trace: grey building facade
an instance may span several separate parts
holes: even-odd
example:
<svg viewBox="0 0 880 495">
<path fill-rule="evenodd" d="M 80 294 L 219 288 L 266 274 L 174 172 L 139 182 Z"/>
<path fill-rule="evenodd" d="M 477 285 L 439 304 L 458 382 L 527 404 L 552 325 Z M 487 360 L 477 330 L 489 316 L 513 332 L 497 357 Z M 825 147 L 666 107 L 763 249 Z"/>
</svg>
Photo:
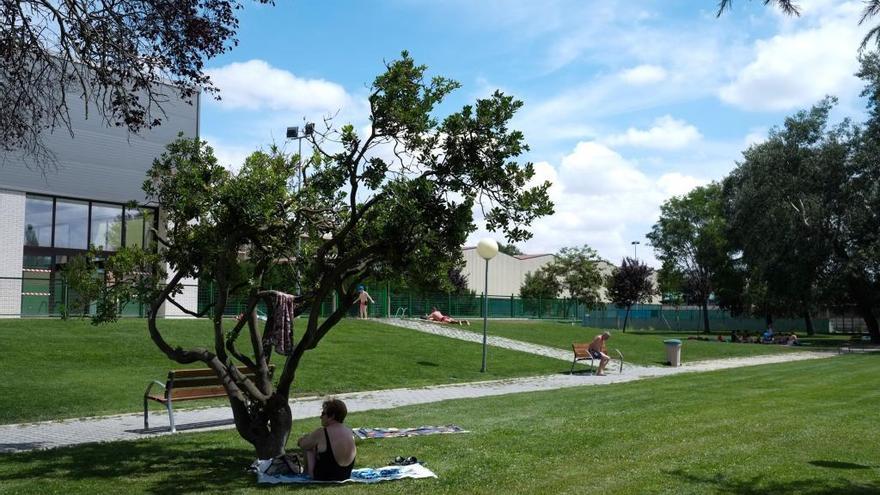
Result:
<svg viewBox="0 0 880 495">
<path fill-rule="evenodd" d="M 122 246 L 150 246 L 152 227 L 158 227 L 160 214 L 155 205 L 147 205 L 141 188 L 152 162 L 179 133 L 192 137 L 199 136 L 199 100 L 192 103 L 173 98 L 162 106 L 165 113 L 162 125 L 139 134 L 129 133 L 126 129 L 110 125 L 92 108 L 87 116 L 83 101 L 69 99 L 72 135 L 64 127 L 44 134 L 44 141 L 56 159 L 39 167 L 18 153 L 0 153 L 0 317 L 57 315 L 66 298 L 58 271 L 71 257 L 84 252 L 91 246 L 100 246 L 109 253 Z M 183 299 L 193 299 L 195 294 L 183 294 Z M 136 207 L 126 206 L 131 201 L 138 203 Z M 170 307 L 167 316 L 174 316 Z"/>
</svg>

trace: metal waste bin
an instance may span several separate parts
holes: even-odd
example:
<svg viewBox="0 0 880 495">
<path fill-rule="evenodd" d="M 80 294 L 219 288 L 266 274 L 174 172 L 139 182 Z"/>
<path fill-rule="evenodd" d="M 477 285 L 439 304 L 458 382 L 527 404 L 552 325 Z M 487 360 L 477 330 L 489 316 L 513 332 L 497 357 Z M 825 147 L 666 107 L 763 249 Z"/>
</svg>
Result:
<svg viewBox="0 0 880 495">
<path fill-rule="evenodd" d="M 681 350 L 682 342 L 677 339 L 669 339 L 664 341 L 666 352 L 667 362 L 673 367 L 678 367 L 681 363 Z"/>
</svg>

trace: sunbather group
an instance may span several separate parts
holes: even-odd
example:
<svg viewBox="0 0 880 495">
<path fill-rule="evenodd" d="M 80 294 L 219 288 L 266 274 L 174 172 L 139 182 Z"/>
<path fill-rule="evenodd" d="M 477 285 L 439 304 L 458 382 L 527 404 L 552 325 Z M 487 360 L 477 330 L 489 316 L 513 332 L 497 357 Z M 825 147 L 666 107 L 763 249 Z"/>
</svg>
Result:
<svg viewBox="0 0 880 495">
<path fill-rule="evenodd" d="M 754 334 L 754 335 L 747 331 L 742 332 L 732 331 L 729 337 L 726 338 L 722 335 L 718 335 L 714 340 L 721 342 L 744 343 L 773 344 L 795 346 L 802 345 L 799 340 L 798 336 L 795 332 L 777 334 L 767 330 L 762 335 Z M 707 337 L 690 336 L 687 340 L 713 340 Z"/>
</svg>

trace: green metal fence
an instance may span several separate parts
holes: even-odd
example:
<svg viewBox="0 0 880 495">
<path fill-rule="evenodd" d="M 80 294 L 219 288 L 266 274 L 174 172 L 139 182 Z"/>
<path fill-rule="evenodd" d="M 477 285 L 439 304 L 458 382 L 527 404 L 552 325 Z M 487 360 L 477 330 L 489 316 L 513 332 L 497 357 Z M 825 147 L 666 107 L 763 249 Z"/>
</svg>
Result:
<svg viewBox="0 0 880 495">
<path fill-rule="evenodd" d="M 632 308 L 627 325 L 627 329 L 640 330 L 683 331 L 703 331 L 703 313 L 699 308 L 652 305 L 637 305 Z M 756 332 L 763 331 L 767 327 L 765 319 L 732 316 L 728 313 L 715 307 L 708 310 L 710 331 L 745 331 Z M 582 319 L 583 324 L 588 327 L 622 329 L 627 310 L 612 307 L 602 310 L 588 311 Z M 778 332 L 805 331 L 805 321 L 801 319 L 773 319 L 773 327 Z M 814 318 L 812 322 L 816 333 L 829 333 L 829 318 Z"/>
<path fill-rule="evenodd" d="M 86 308 L 77 303 L 76 295 L 59 276 L 48 273 L 27 277 L 0 277 L 0 316 L 30 316 L 54 317 L 94 312 L 94 304 Z M 626 310 L 613 307 L 597 310 L 589 310 L 570 299 L 526 299 L 510 296 L 489 295 L 488 300 L 488 318 L 571 320 L 590 327 L 618 329 L 623 327 Z M 401 316 L 416 317 L 428 314 L 434 306 L 445 314 L 460 318 L 483 318 L 483 301 L 481 295 L 454 295 L 443 293 L 416 293 L 393 289 L 386 284 L 366 288 L 375 302 L 368 306 L 369 316 L 375 318 Z M 699 308 L 652 305 L 637 305 L 630 313 L 627 329 L 638 330 L 679 331 L 699 331 L 703 329 L 703 317 Z M 714 331 L 762 331 L 766 326 L 764 319 L 735 317 L 714 307 L 709 311 L 710 329 Z M 825 314 L 825 318 L 813 318 L 814 329 L 818 332 L 864 332 L 862 319 L 845 316 Z M 201 311 L 217 299 L 217 291 L 209 284 L 183 286 L 186 291 L 197 291 L 197 307 L 192 309 Z M 803 331 L 805 326 L 803 319 L 774 319 L 774 328 L 780 332 Z M 246 310 L 246 298 L 234 297 L 229 300 L 224 312 L 228 316 L 234 316 Z M 146 304 L 129 303 L 121 310 L 124 317 L 145 317 Z M 334 296 L 321 303 L 320 314 L 327 317 L 340 303 Z M 358 307 L 356 303 L 347 310 L 350 316 L 357 316 Z M 7 301 L 20 300 L 16 308 Z M 262 303 L 259 310 L 266 312 Z"/>
</svg>

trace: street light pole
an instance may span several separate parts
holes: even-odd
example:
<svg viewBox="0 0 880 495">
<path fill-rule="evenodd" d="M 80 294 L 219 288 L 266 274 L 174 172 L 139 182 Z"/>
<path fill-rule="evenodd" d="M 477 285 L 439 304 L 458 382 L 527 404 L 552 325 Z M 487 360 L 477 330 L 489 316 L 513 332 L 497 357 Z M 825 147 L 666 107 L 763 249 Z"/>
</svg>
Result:
<svg viewBox="0 0 880 495">
<path fill-rule="evenodd" d="M 498 244 L 494 239 L 488 238 L 484 238 L 479 241 L 476 248 L 478 255 L 486 261 L 484 291 L 483 296 L 484 300 L 483 311 L 483 338 L 482 361 L 481 372 L 486 372 L 487 366 L 487 328 L 488 306 L 488 276 L 489 260 L 496 256 L 498 252 Z"/>
<path fill-rule="evenodd" d="M 631 244 L 633 245 L 634 251 L 634 259 L 638 260 L 637 255 L 637 247 L 640 243 L 640 241 L 632 241 Z"/>
<path fill-rule="evenodd" d="M 303 134 L 300 135 L 298 126 L 287 127 L 286 136 L 289 139 L 296 139 L 298 142 L 298 160 L 296 172 L 297 176 L 296 181 L 296 193 L 299 194 L 305 181 L 305 176 L 302 157 L 302 140 L 314 134 L 314 123 L 306 123 L 303 130 Z M 297 236 L 297 245 L 296 249 L 297 265 L 295 272 L 296 273 L 297 293 L 301 294 L 300 273 L 299 266 L 300 260 L 299 258 L 301 250 L 301 236 Z"/>
</svg>

